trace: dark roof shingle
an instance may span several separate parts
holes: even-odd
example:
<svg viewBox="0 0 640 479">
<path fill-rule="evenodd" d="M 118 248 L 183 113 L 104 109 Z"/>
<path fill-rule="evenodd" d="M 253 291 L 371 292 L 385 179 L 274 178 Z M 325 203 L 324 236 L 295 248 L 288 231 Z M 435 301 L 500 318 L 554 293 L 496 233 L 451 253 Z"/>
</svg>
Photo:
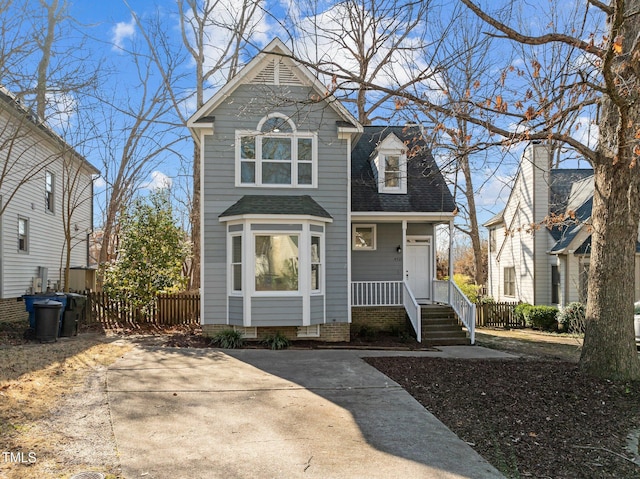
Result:
<svg viewBox="0 0 640 479">
<path fill-rule="evenodd" d="M 352 151 L 352 187 L 352 211 L 357 212 L 453 212 L 456 207 L 452 196 L 438 167 L 424 141 L 419 126 L 364 126 L 364 132 Z M 372 168 L 370 159 L 378 145 L 392 132 L 407 145 L 407 150 L 418 153 L 409 156 L 407 174 L 407 194 L 386 194 L 378 192 L 378 186 Z"/>
<path fill-rule="evenodd" d="M 219 215 L 220 218 L 248 214 L 279 215 L 308 215 L 323 218 L 333 218 L 327 211 L 308 195 L 297 196 L 273 195 L 246 195 Z"/>
</svg>

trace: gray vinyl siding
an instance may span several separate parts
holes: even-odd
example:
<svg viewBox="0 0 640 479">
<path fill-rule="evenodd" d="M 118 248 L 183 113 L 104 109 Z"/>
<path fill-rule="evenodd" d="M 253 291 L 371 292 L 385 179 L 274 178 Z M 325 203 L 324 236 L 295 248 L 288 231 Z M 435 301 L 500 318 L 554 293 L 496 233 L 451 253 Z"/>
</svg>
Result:
<svg viewBox="0 0 640 479">
<path fill-rule="evenodd" d="M 434 228 L 433 224 L 429 223 L 407 223 L 407 230 L 406 234 L 409 236 L 413 235 L 416 236 L 434 236 Z"/>
<path fill-rule="evenodd" d="M 2 249 L 0 260 L 0 298 L 12 298 L 22 296 L 32 284 L 32 279 L 38 276 L 38 267 L 48 268 L 47 277 L 52 286 L 59 283 L 62 287 L 66 251 L 63 224 L 63 160 L 58 147 L 38 129 L 27 131 L 25 127 L 24 138 L 13 145 L 14 158 L 19 158 L 20 169 L 13 165 L 13 171 L 7 174 L 0 189 L 0 201 L 9 202 L 0 220 L 0 245 Z M 75 168 L 80 168 L 79 180 L 75 193 L 77 207 L 71 218 L 72 247 L 70 261 L 70 267 L 87 267 L 87 235 L 92 229 L 92 173 L 78 161 L 73 162 Z M 52 213 L 45 209 L 45 170 L 54 174 L 54 208 Z M 18 217 L 28 219 L 28 251 L 18 251 Z M 20 184 L 25 178 L 19 173 L 36 168 L 37 172 L 27 181 Z M 0 125 L 5 125 L 7 111 L 1 110 Z M 5 140 L 6 129 L 0 128 L 0 141 Z M 32 146 L 37 142 L 37 147 Z"/>
<path fill-rule="evenodd" d="M 311 296 L 310 301 L 311 316 L 310 320 L 311 324 L 321 324 L 325 322 L 324 313 L 324 296 Z"/>
<path fill-rule="evenodd" d="M 229 325 L 243 326 L 243 298 L 241 297 L 230 296 L 228 299 L 229 311 Z"/>
<path fill-rule="evenodd" d="M 251 326 L 302 326 L 303 321 L 302 318 L 302 297 L 291 297 L 284 299 L 282 297 L 266 298 L 262 297 L 256 298 L 252 298 L 251 315 Z"/>
<path fill-rule="evenodd" d="M 401 281 L 403 278 L 402 263 L 402 253 L 397 253 L 397 247 L 402 245 L 402 224 L 398 223 L 379 223 L 377 227 L 376 250 L 368 251 L 352 251 L 352 281 Z"/>
<path fill-rule="evenodd" d="M 202 202 L 203 209 L 202 224 L 204 238 L 202 254 L 203 260 L 203 324 L 224 324 L 226 320 L 227 291 L 226 242 L 226 225 L 218 220 L 218 216 L 245 195 L 309 195 L 332 216 L 333 222 L 327 225 L 325 231 L 325 260 L 327 311 L 327 321 L 347 322 L 348 318 L 347 250 L 348 226 L 347 180 L 349 175 L 347 158 L 348 152 L 346 140 L 338 140 L 336 121 L 341 119 L 331 107 L 323 108 L 321 104 L 297 103 L 289 101 L 281 105 L 277 98 L 298 98 L 308 100 L 311 89 L 300 87 L 280 87 L 281 91 L 277 94 L 273 93 L 274 86 L 264 85 L 241 85 L 211 113 L 215 116 L 214 135 L 205 135 Z M 276 112 L 292 115 L 298 129 L 302 131 L 316 131 L 318 135 L 318 188 L 293 188 L 235 187 L 235 130 L 254 130 L 265 114 Z M 266 303 L 263 308 L 272 308 L 276 318 L 283 305 L 282 299 Z"/>
</svg>

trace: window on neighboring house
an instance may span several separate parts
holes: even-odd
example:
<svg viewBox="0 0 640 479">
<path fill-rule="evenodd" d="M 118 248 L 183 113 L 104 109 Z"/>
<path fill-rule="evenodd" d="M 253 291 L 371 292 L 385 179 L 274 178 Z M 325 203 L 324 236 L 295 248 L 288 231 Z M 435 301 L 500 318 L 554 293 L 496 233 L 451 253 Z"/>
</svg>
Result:
<svg viewBox="0 0 640 479">
<path fill-rule="evenodd" d="M 489 248 L 491 252 L 495 252 L 496 246 L 496 230 L 497 229 L 493 228 L 489 230 Z"/>
<path fill-rule="evenodd" d="M 45 171 L 45 205 L 47 211 L 53 213 L 54 211 L 54 174 L 48 171 Z"/>
<path fill-rule="evenodd" d="M 236 136 L 238 163 L 238 185 L 313 187 L 316 181 L 315 175 L 316 149 L 315 134 L 308 132 L 301 132 L 297 131 L 292 121 L 282 115 L 273 114 L 262 120 L 258 125 L 258 132 L 237 132 Z"/>
<path fill-rule="evenodd" d="M 586 304 L 587 299 L 588 295 L 588 280 L 590 264 L 588 263 L 581 263 L 579 269 L 579 301 Z"/>
<path fill-rule="evenodd" d="M 504 296 L 515 296 L 515 267 L 505 267 L 504 270 Z"/>
<path fill-rule="evenodd" d="M 268 235 L 255 235 L 255 291 L 299 291 L 299 275 L 298 271 L 299 259 L 299 236 L 292 234 L 272 234 Z"/>
<path fill-rule="evenodd" d="M 242 236 L 238 235 L 236 236 L 232 236 L 231 268 L 231 273 L 232 291 L 237 292 L 242 291 Z"/>
<path fill-rule="evenodd" d="M 322 269 L 321 244 L 321 240 L 320 236 L 311 236 L 311 291 L 321 291 Z"/>
<path fill-rule="evenodd" d="M 18 219 L 18 250 L 24 252 L 28 252 L 28 233 L 29 235 L 28 226 L 28 219 L 20 217 Z"/>
<path fill-rule="evenodd" d="M 352 250 L 376 250 L 376 225 L 353 225 L 352 234 Z"/>
<path fill-rule="evenodd" d="M 552 264 L 551 271 L 551 283 L 552 287 L 551 294 L 551 302 L 555 304 L 559 304 L 560 300 L 560 274 L 558 266 Z"/>
</svg>

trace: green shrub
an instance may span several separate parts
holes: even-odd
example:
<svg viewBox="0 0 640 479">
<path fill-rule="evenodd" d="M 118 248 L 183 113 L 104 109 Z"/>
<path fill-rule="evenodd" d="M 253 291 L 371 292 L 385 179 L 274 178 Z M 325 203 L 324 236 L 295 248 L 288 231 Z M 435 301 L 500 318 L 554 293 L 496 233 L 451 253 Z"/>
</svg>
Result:
<svg viewBox="0 0 640 479">
<path fill-rule="evenodd" d="M 261 343 L 273 350 L 279 350 L 286 349 L 290 346 L 291 342 L 284 334 L 279 331 L 277 331 L 273 334 L 268 335 Z"/>
<path fill-rule="evenodd" d="M 366 339 L 371 340 L 375 338 L 379 333 L 378 329 L 366 324 L 360 324 L 355 327 L 353 331 L 354 335 L 355 336 L 362 339 Z"/>
<path fill-rule="evenodd" d="M 244 343 L 243 333 L 240 331 L 232 329 L 225 329 L 216 334 L 212 339 L 211 343 L 221 348 L 226 349 L 234 349 L 242 347 Z"/>
<path fill-rule="evenodd" d="M 460 274 L 454 274 L 454 282 L 465 296 L 473 303 L 478 303 L 480 290 L 480 286 L 474 284 L 472 278 L 466 275 Z"/>
<path fill-rule="evenodd" d="M 565 331 L 572 333 L 584 333 L 585 327 L 585 317 L 586 309 L 585 305 L 579 302 L 571 302 L 559 312 L 557 317 L 558 323 L 562 325 Z"/>
<path fill-rule="evenodd" d="M 514 311 L 514 315 L 517 320 L 523 325 L 530 326 L 529 317 L 529 312 L 533 305 L 526 303 L 522 303 L 515 306 Z"/>
<path fill-rule="evenodd" d="M 557 308 L 549 306 L 534 306 L 529 309 L 527 314 L 531 327 L 547 331 L 555 329 L 557 325 L 556 317 L 558 313 Z"/>
</svg>

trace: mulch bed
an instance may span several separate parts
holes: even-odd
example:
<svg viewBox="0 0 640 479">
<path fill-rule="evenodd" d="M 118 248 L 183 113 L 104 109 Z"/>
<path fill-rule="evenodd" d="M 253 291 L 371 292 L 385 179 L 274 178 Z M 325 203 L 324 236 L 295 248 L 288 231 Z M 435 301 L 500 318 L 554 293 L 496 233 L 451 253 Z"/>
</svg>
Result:
<svg viewBox="0 0 640 479">
<path fill-rule="evenodd" d="M 589 377 L 579 372 L 575 363 L 559 361 L 529 360 L 454 360 L 438 358 L 399 358 L 366 358 L 367 362 L 395 380 L 426 408 L 507 477 L 562 478 L 640 478 L 640 454 L 637 439 L 640 434 L 640 383 L 621 384 Z M 635 434 L 635 445 L 628 447 L 628 434 Z"/>
</svg>

